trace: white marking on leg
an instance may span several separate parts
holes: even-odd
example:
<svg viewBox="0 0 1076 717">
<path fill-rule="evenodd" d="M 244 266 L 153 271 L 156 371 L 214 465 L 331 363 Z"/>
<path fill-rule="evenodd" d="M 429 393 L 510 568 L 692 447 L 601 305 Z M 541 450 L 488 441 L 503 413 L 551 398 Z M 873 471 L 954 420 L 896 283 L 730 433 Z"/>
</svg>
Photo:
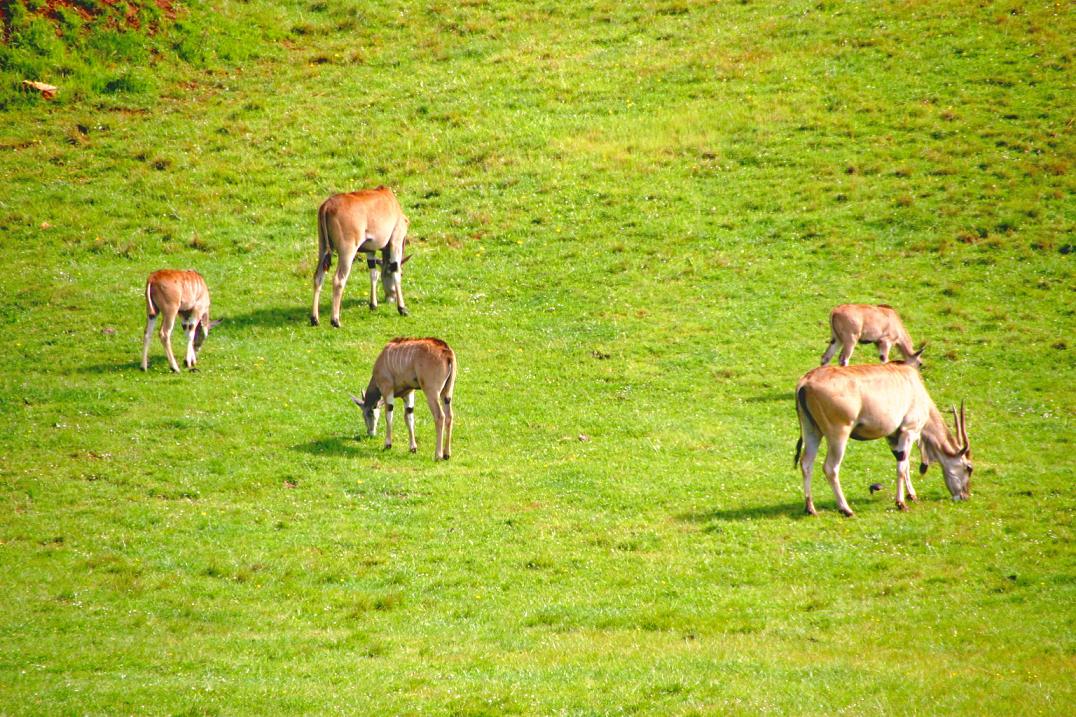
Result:
<svg viewBox="0 0 1076 717">
<path fill-rule="evenodd" d="M 902 434 L 893 449 L 900 457 L 897 461 L 897 491 L 896 504 L 899 510 L 906 510 L 905 495 L 905 488 L 909 498 L 914 501 L 916 497 L 911 485 L 910 470 L 910 457 L 911 449 L 914 443 L 914 437 L 909 434 Z"/>
<path fill-rule="evenodd" d="M 392 432 L 394 412 L 394 395 L 390 392 L 385 395 L 384 398 L 386 409 L 385 413 L 386 429 L 385 449 L 389 449 L 392 445 Z"/>
<path fill-rule="evenodd" d="M 197 330 L 197 323 L 188 323 L 184 323 L 184 330 L 187 340 L 187 344 L 185 356 L 185 365 L 188 369 L 193 368 L 195 352 L 194 345 L 195 334 Z"/>
<path fill-rule="evenodd" d="M 417 445 L 414 424 L 414 415 L 415 393 L 412 389 L 407 395 L 405 399 L 405 420 L 409 435 L 409 448 L 412 453 L 417 452 Z"/>
</svg>

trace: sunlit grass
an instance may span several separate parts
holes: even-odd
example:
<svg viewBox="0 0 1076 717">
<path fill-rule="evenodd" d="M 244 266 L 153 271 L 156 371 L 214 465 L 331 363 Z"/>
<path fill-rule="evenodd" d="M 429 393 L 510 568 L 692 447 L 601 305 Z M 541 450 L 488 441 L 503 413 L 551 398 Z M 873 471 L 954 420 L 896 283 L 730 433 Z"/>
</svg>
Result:
<svg viewBox="0 0 1076 717">
<path fill-rule="evenodd" d="M 384 4 L 362 9 L 335 2 L 222 3 L 209 59 L 167 58 L 148 65 L 146 91 L 10 102 L 0 132 L 0 233 L 4 254 L 0 387 L 0 567 L 7 598 L 0 609 L 0 711 L 10 713 L 709 714 L 713 713 L 1071 713 L 1073 697 L 1073 240 L 1070 14 L 1047 4 L 799 3 Z M 842 476 L 856 519 L 840 519 L 824 481 L 815 491 L 821 517 L 803 517 L 792 387 L 825 349 L 827 310 L 845 300 L 895 304 L 916 341 L 929 340 L 925 380 L 939 406 L 967 399 L 976 467 L 972 501 L 953 505 L 935 470 L 916 483 L 922 500 L 906 515 L 893 510 L 894 461 L 882 443 L 851 445 Z M 382 183 L 393 185 L 412 221 L 411 260 L 403 280 L 411 317 L 366 309 L 366 276 L 352 275 L 339 330 L 308 327 L 317 204 L 329 193 Z M 364 386 L 375 354 L 394 335 L 441 335 L 460 357 L 453 460 L 434 464 L 432 419 L 418 400 L 418 455 L 359 438 L 361 417 L 347 397 Z M 166 265 L 204 273 L 222 324 L 207 341 L 197 373 L 172 376 L 156 341 L 148 374 L 139 371 L 145 275 Z"/>
</svg>

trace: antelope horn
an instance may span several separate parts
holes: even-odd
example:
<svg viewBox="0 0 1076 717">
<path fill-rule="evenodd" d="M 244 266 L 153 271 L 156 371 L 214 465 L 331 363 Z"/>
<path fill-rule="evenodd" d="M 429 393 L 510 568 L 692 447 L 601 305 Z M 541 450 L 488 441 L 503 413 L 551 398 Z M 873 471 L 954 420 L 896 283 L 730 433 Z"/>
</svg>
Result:
<svg viewBox="0 0 1076 717">
<path fill-rule="evenodd" d="M 964 452 L 964 434 L 960 429 L 960 413 L 957 412 L 957 407 L 950 405 L 949 410 L 952 414 L 952 422 L 953 430 L 957 435 L 957 453 L 954 455 L 959 455 Z M 946 452 L 949 452 L 947 448 Z"/>
</svg>

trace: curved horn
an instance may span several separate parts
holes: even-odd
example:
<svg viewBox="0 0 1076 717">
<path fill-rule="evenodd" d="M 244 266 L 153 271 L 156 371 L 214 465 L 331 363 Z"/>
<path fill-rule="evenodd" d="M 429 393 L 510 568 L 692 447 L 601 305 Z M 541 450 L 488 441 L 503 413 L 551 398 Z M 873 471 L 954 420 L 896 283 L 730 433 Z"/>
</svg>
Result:
<svg viewBox="0 0 1076 717">
<path fill-rule="evenodd" d="M 954 425 L 954 431 L 956 435 L 956 440 L 958 445 L 955 453 L 950 454 L 954 456 L 959 455 L 964 452 L 963 440 L 962 436 L 960 416 L 955 405 L 950 405 L 950 411 L 953 417 Z M 948 447 L 944 452 L 949 453 Z"/>
</svg>

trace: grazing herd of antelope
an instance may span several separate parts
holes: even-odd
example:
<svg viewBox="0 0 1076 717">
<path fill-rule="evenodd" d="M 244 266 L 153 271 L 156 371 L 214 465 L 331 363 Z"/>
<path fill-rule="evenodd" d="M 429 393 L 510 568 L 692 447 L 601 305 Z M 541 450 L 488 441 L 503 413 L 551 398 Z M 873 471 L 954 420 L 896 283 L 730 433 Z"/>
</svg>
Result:
<svg viewBox="0 0 1076 717">
<path fill-rule="evenodd" d="M 888 305 L 843 304 L 833 309 L 830 315 L 831 339 L 818 367 L 806 373 L 797 384 L 795 398 L 800 430 L 794 461 L 802 470 L 806 513 L 816 515 L 811 489 L 813 466 L 823 437 L 828 447 L 823 469 L 843 516 L 854 515 L 840 486 L 839 471 L 849 438 L 862 441 L 886 438 L 897 462 L 896 508 L 907 511 L 906 500 L 917 500 L 910 473 L 910 452 L 917 442 L 920 449 L 920 474 L 938 462 L 953 500 L 968 499 L 972 467 L 964 406 L 952 409 L 957 436 L 953 436 L 927 391 L 920 374 L 922 347 L 917 351 L 897 312 Z M 383 187 L 332 196 L 318 208 L 318 249 L 310 323 L 318 326 L 320 292 L 335 251 L 339 260 L 333 280 L 331 324 L 339 328 L 342 297 L 357 253 L 366 253 L 370 279 L 370 309 L 377 308 L 377 284 L 380 277 L 386 301 L 394 301 L 401 316 L 408 315 L 400 282 L 409 222 L 391 188 Z M 376 358 L 366 390 L 352 401 L 361 408 L 368 435 L 375 436 L 381 408 L 385 410 L 386 449 L 391 448 L 395 398 L 403 397 L 411 453 L 417 452 L 414 425 L 414 391 L 423 391 L 436 424 L 435 461 L 450 458 L 453 419 L 452 400 L 457 370 L 455 353 L 442 339 L 432 338 L 394 338 Z M 187 342 L 185 365 L 195 371 L 198 352 L 212 328 L 221 322 L 210 320 L 209 290 L 202 276 L 193 271 L 160 270 L 149 275 L 145 291 L 147 318 L 141 368 L 147 371 L 149 348 L 158 313 L 163 315 L 159 333 L 172 371 L 180 372 L 170 345 L 176 317 L 182 313 Z M 875 343 L 882 364 L 847 365 L 857 343 Z M 896 346 L 904 360 L 890 363 L 889 352 Z M 839 366 L 828 365 L 840 346 Z"/>
</svg>

